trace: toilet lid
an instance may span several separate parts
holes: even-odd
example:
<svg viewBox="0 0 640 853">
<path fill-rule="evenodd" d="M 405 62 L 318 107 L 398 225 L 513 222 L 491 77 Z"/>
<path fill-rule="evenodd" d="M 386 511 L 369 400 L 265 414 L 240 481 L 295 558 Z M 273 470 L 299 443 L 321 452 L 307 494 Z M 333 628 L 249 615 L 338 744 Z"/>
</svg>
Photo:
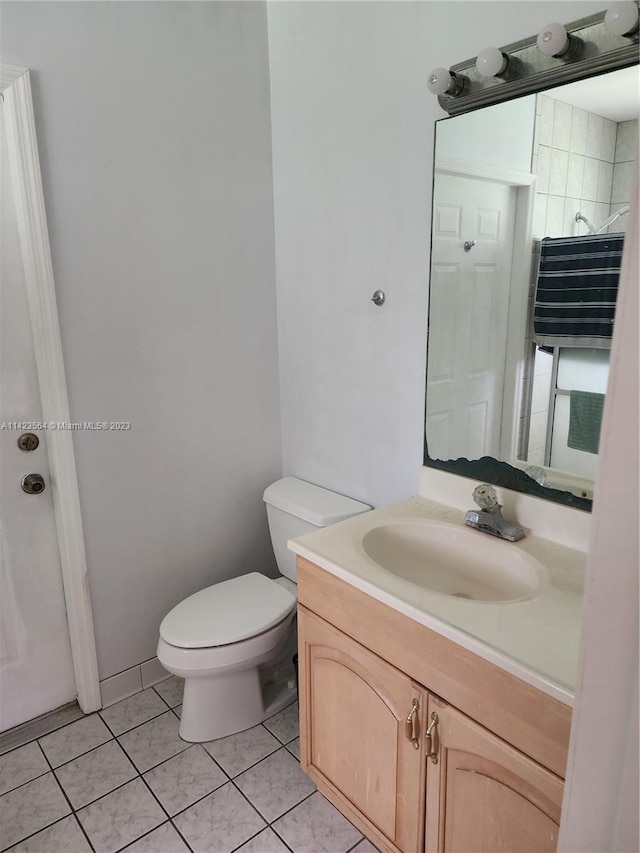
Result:
<svg viewBox="0 0 640 853">
<path fill-rule="evenodd" d="M 259 573 L 254 572 L 212 585 L 190 596 L 174 607 L 165 617 L 160 626 L 160 635 L 165 642 L 183 648 L 196 648 L 227 645 L 258 635 L 282 621 L 296 604 L 296 597 L 273 580 Z"/>
</svg>

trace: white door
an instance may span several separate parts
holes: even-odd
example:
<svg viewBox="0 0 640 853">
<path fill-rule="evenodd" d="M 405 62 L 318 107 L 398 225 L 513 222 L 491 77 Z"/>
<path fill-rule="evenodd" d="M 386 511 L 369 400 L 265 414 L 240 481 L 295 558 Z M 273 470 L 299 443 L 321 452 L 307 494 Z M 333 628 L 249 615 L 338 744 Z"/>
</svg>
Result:
<svg viewBox="0 0 640 853">
<path fill-rule="evenodd" d="M 0 117 L 1 154 L 0 193 L 1 199 L 0 290 L 0 732 L 73 700 L 76 693 L 44 434 L 43 430 L 33 430 L 41 440 L 36 450 L 27 452 L 18 449 L 17 439 L 27 429 L 13 428 L 14 423 L 41 421 L 42 416 L 29 312 L 9 174 L 4 123 Z M 21 487 L 23 476 L 38 473 L 45 480 L 45 490 L 39 494 L 26 494 Z"/>
<path fill-rule="evenodd" d="M 430 297 L 430 322 L 428 343 L 426 431 L 429 455 L 434 459 L 477 458 L 487 455 L 499 457 L 502 402 L 504 381 L 511 270 L 516 203 L 516 188 L 472 177 L 435 173 Z"/>
</svg>

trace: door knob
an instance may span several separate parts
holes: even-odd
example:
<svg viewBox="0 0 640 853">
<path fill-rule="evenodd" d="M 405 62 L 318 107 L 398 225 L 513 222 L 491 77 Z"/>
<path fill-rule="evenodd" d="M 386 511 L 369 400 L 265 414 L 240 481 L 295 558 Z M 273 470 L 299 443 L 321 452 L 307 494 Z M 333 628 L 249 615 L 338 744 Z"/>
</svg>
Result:
<svg viewBox="0 0 640 853">
<path fill-rule="evenodd" d="M 24 492 L 28 494 L 41 494 L 45 489 L 45 482 L 43 478 L 40 474 L 28 474 L 23 479 L 21 483 L 21 487 Z"/>
</svg>

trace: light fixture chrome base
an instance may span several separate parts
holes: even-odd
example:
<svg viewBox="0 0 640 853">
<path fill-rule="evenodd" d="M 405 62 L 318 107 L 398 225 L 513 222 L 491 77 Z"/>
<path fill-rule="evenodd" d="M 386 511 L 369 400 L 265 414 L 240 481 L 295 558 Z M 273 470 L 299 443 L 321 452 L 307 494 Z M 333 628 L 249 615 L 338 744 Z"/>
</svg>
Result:
<svg viewBox="0 0 640 853">
<path fill-rule="evenodd" d="M 510 72 L 506 80 L 495 77 L 487 78 L 478 73 L 475 58 L 451 66 L 450 71 L 465 80 L 464 89 L 457 95 L 444 94 L 437 97 L 441 106 L 449 115 L 457 115 L 474 109 L 603 73 L 638 64 L 639 60 L 638 32 L 623 36 L 612 34 L 604 25 L 605 11 L 576 21 L 565 27 L 573 44 L 567 53 L 559 57 L 546 56 L 537 48 L 535 36 L 508 45 L 499 49 L 509 57 Z"/>
</svg>

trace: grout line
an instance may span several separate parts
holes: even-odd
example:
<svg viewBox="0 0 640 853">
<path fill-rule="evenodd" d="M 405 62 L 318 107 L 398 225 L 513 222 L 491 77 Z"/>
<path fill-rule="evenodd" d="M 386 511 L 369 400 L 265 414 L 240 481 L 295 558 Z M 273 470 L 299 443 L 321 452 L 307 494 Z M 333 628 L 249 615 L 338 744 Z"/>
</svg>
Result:
<svg viewBox="0 0 640 853">
<path fill-rule="evenodd" d="M 119 852 L 124 853 L 128 850 L 135 844 L 142 839 L 148 836 L 156 830 L 168 824 L 172 824 L 170 820 L 163 822 L 157 826 L 146 832 L 143 835 L 139 836 L 130 842 L 123 848 L 119 848 Z"/>
<path fill-rule="evenodd" d="M 191 853 L 196 853 L 193 849 L 186 838 L 180 830 L 178 826 L 173 822 L 173 819 L 171 819 L 170 823 L 178 834 L 179 836 L 184 842 L 187 848 Z"/>
<path fill-rule="evenodd" d="M 167 709 L 163 709 L 163 710 L 157 713 L 141 722 L 136 724 L 130 728 L 116 734 L 110 724 L 101 716 L 101 712 L 96 712 L 99 713 L 102 720 L 114 737 L 119 737 L 142 726 L 163 715 L 167 713 Z"/>
<path fill-rule="evenodd" d="M 278 833 L 274 830 L 272 825 L 268 823 L 267 825 L 261 829 L 256 833 L 249 838 L 245 840 L 239 845 L 235 849 L 234 847 L 230 853 L 236 853 L 242 849 L 242 847 L 258 837 L 262 833 L 270 829 L 271 829 L 279 840 L 281 840 L 284 845 L 289 853 L 294 853 L 291 847 L 280 837 Z"/>
<path fill-rule="evenodd" d="M 162 810 L 166 815 L 169 821 L 171 820 L 171 816 L 161 802 L 145 778 L 141 776 L 142 781 L 153 797 L 159 805 Z"/>
<path fill-rule="evenodd" d="M 227 780 L 223 782 L 212 790 L 195 800 L 191 803 L 179 811 L 174 814 L 170 819 L 173 820 L 177 817 L 183 814 L 194 806 L 200 803 L 207 798 L 212 794 L 218 791 L 223 787 L 233 781 L 227 778 Z"/>
<path fill-rule="evenodd" d="M 14 845 L 22 844 L 26 841 L 33 838 L 42 832 L 70 817 L 75 817 L 73 813 L 64 815 L 51 823 L 22 838 L 21 838 L 8 847 L 0 848 L 0 853 L 5 853 L 5 851 L 9 851 Z"/>
<path fill-rule="evenodd" d="M 139 775 L 143 775 L 159 767 L 170 760 L 184 753 L 189 749 L 197 744 L 190 745 L 157 763 L 143 770 L 140 770 L 133 759 L 126 750 L 125 745 L 120 744 L 121 747 L 125 752 L 128 758 L 134 766 Z"/>
<path fill-rule="evenodd" d="M 229 775 L 219 763 L 205 748 L 202 743 L 194 743 L 193 746 L 199 746 L 204 753 L 214 764 L 223 774 L 227 779 L 227 780 L 231 781 L 231 777 Z"/>
<path fill-rule="evenodd" d="M 53 771 L 57 770 L 68 765 L 77 760 L 91 753 L 97 751 L 101 747 L 107 745 L 116 739 L 112 736 L 104 742 L 92 747 L 68 760 L 63 762 L 55 767 L 50 763 L 50 765 Z"/>
<path fill-rule="evenodd" d="M 156 688 L 157 685 L 151 685 L 148 689 L 152 689 L 162 700 L 168 707 L 172 710 L 179 705 L 182 704 L 182 699 L 173 706 L 169 702 Z M 158 684 L 165 683 L 163 682 L 169 679 L 166 679 L 161 682 L 156 683 Z"/>
<path fill-rule="evenodd" d="M 231 780 L 231 784 L 233 784 L 236 789 L 266 823 L 275 833 L 279 835 L 273 826 L 274 823 L 311 797 L 318 790 L 316 789 L 304 797 L 290 808 L 270 821 L 261 813 L 257 807 L 243 791 L 236 785 L 234 780 Z M 285 844 L 284 839 L 282 839 Z"/>
<path fill-rule="evenodd" d="M 283 817 L 288 814 L 300 805 L 311 797 L 317 792 L 317 787 L 315 790 L 306 795 L 300 801 L 290 808 L 274 819 L 273 823 L 279 820 Z"/>
<path fill-rule="evenodd" d="M 258 759 L 252 764 L 244 768 L 233 776 L 229 772 L 225 770 L 221 763 L 212 756 L 204 746 L 205 750 L 217 763 L 228 777 L 231 782 L 249 770 L 254 768 L 268 758 L 275 754 L 279 750 L 284 748 L 282 744 L 279 743 L 272 751 Z M 214 741 L 207 743 L 216 743 Z"/>
<path fill-rule="evenodd" d="M 72 807 L 74 814 L 77 814 L 85 809 L 124 787 L 128 784 L 136 780 L 136 778 L 140 778 L 140 774 L 137 774 L 136 776 L 122 783 L 117 785 L 108 791 L 88 802 L 76 808 Z"/>
<path fill-rule="evenodd" d="M 231 784 L 240 794 L 251 807 L 267 825 L 259 831 L 264 831 L 265 827 L 271 825 L 265 816 L 260 812 L 256 806 L 240 788 L 235 784 L 234 780 L 231 780 Z"/>
<path fill-rule="evenodd" d="M 40 773 L 32 778 L 13 787 L 3 792 L 0 796 L 0 800 L 6 795 L 13 792 L 38 779 L 45 775 L 51 771 L 50 767 L 41 773 Z"/>
<path fill-rule="evenodd" d="M 76 822 L 79 826 L 89 845 L 91 851 L 95 852 L 95 848 L 91 840 L 82 823 L 78 817 L 76 812 L 74 810 L 73 815 Z"/>
<path fill-rule="evenodd" d="M 278 831 L 273 824 L 269 824 L 270 827 L 276 836 L 285 846 L 291 853 L 295 853 L 293 849 L 286 841 L 283 837 Z M 279 821 L 279 818 L 275 819 Z M 282 817 L 283 815 L 279 816 Z"/>
</svg>

